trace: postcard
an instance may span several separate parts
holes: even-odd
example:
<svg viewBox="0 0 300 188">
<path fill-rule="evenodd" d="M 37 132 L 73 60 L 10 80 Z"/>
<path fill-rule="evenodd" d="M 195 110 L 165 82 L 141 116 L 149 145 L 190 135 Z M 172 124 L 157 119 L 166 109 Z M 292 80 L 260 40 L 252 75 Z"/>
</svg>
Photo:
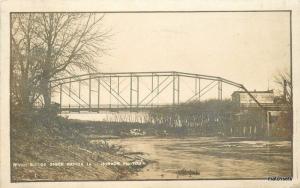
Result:
<svg viewBox="0 0 300 188">
<path fill-rule="evenodd" d="M 268 187 L 299 187 L 297 160 L 299 138 L 297 132 L 298 87 L 299 49 L 296 39 L 299 33 L 299 4 L 283 1 L 285 5 L 240 2 L 242 6 L 232 5 L 233 1 L 222 2 L 223 7 L 207 2 L 191 1 L 191 5 L 182 8 L 180 2 L 167 1 L 160 6 L 146 1 L 122 3 L 84 1 L 72 2 L 16 1 L 3 1 L 1 7 L 1 88 L 1 169 L 2 187 L 53 186 L 58 183 L 64 186 L 114 186 L 118 185 L 135 186 L 190 186 L 209 185 L 231 187 L 244 185 L 250 187 L 260 185 Z"/>
</svg>

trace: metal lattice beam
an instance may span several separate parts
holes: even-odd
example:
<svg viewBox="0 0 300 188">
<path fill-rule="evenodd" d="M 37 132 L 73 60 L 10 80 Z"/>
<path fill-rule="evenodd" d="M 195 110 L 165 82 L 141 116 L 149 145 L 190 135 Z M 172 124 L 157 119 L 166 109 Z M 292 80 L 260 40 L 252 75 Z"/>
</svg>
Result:
<svg viewBox="0 0 300 188">
<path fill-rule="evenodd" d="M 233 86 L 243 90 L 256 102 L 259 107 L 264 108 L 250 92 L 241 84 L 225 79 L 221 77 L 206 75 L 172 71 L 160 71 L 156 72 L 124 72 L 102 73 L 93 73 L 78 75 L 72 75 L 64 78 L 52 79 L 49 84 L 52 88 L 60 86 L 60 104 L 62 104 L 63 87 L 69 85 L 68 92 L 69 97 L 81 106 L 80 101 L 87 105 L 90 110 L 92 109 L 92 92 L 97 92 L 97 108 L 101 109 L 101 87 L 109 93 L 109 108 L 113 108 L 112 103 L 112 97 L 117 100 L 117 106 L 121 105 L 124 108 L 128 107 L 132 108 L 134 104 L 136 108 L 149 106 L 153 106 L 153 102 L 156 98 L 158 105 L 160 102 L 159 97 L 162 92 L 171 85 L 172 91 L 170 96 L 172 105 L 176 105 L 180 104 L 181 88 L 180 80 L 184 78 L 194 78 L 194 94 L 185 102 L 189 102 L 194 99 L 200 101 L 201 97 L 204 95 L 217 85 L 218 87 L 218 99 L 222 101 L 223 95 L 223 84 L 225 84 Z M 144 97 L 141 98 L 141 90 L 140 86 L 144 84 L 141 80 L 145 78 L 150 78 L 151 87 Z M 82 91 L 81 84 L 86 84 L 88 87 L 88 102 L 85 102 L 82 98 Z M 79 83 L 78 93 L 72 91 L 72 83 L 77 82 Z M 123 91 L 129 86 L 129 101 L 124 98 Z M 122 82 L 124 82 L 125 78 L 129 79 L 129 84 L 121 90 L 120 90 Z M 97 80 L 97 89 L 92 91 L 92 81 Z M 212 81 L 206 85 L 201 80 Z M 136 81 L 136 85 L 133 85 L 133 81 L 134 77 Z M 112 83 L 112 80 L 116 81 L 116 85 Z M 155 85 L 154 78 L 156 78 L 157 83 Z M 166 81 L 170 78 L 173 78 L 168 82 Z M 217 84 L 212 85 L 213 83 Z"/>
</svg>

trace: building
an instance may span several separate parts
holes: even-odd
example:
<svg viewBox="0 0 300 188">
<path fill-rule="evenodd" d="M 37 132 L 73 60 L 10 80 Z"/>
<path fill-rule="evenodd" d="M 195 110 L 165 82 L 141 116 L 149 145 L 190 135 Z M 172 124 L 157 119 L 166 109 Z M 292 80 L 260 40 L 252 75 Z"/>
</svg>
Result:
<svg viewBox="0 0 300 188">
<path fill-rule="evenodd" d="M 257 103 L 253 100 L 253 99 L 247 92 L 243 91 L 234 91 L 232 95 L 232 101 L 237 105 L 240 107 L 258 107 Z M 257 91 L 253 90 L 255 91 L 249 91 L 254 98 L 261 104 L 263 105 L 267 105 L 274 104 L 274 94 L 273 90 L 261 91 Z"/>
</svg>

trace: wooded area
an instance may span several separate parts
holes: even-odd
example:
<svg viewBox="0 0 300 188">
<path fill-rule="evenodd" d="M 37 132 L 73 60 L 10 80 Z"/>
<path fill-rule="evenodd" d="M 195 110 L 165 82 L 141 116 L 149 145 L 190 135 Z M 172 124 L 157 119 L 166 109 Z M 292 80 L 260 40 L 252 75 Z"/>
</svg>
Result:
<svg viewBox="0 0 300 188">
<path fill-rule="evenodd" d="M 66 75 L 74 70 L 90 72 L 96 70 L 97 58 L 105 54 L 108 49 L 105 44 L 106 40 L 110 37 L 110 30 L 104 28 L 102 22 L 104 15 L 89 13 L 19 13 L 11 15 L 11 65 L 10 69 L 11 73 L 11 105 L 13 109 L 25 112 L 31 109 L 34 103 L 38 100 L 42 103 L 45 109 L 49 108 L 50 102 L 50 92 L 53 88 L 49 85 L 49 80 L 55 78 Z"/>
</svg>

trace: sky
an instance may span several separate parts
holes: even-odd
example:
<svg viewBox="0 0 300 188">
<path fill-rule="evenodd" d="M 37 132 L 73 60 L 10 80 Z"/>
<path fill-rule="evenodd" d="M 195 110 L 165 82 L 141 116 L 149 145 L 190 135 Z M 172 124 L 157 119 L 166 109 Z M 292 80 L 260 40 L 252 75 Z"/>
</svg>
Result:
<svg viewBox="0 0 300 188">
<path fill-rule="evenodd" d="M 198 13 L 107 13 L 103 21 L 102 26 L 106 29 L 111 29 L 112 35 L 106 45 L 110 49 L 109 54 L 100 58 L 98 66 L 99 70 L 103 72 L 132 71 L 177 71 L 218 76 L 243 84 L 250 90 L 265 90 L 274 88 L 273 79 L 275 73 L 285 69 L 289 70 L 290 65 L 289 12 L 260 12 L 208 13 L 200 12 Z"/>
</svg>

